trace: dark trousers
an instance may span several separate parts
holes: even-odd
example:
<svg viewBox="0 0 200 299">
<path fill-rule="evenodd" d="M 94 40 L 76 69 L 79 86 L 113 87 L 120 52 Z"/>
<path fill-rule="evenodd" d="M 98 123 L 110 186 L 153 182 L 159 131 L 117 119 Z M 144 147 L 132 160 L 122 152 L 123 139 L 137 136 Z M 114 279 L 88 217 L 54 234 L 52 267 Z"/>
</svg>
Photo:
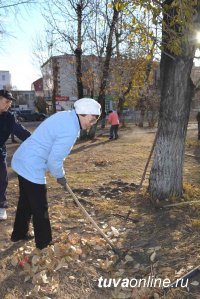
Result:
<svg viewBox="0 0 200 299">
<path fill-rule="evenodd" d="M 8 184 L 8 180 L 7 167 L 5 159 L 2 159 L 0 156 L 0 208 L 7 208 L 6 193 L 6 189 Z"/>
<path fill-rule="evenodd" d="M 111 125 L 110 130 L 110 138 L 113 139 L 113 138 L 117 139 L 118 137 L 118 131 L 119 125 Z"/>
<path fill-rule="evenodd" d="M 14 142 L 15 142 L 15 136 L 12 132 L 11 134 L 11 141 Z"/>
<path fill-rule="evenodd" d="M 36 247 L 40 249 L 46 248 L 52 240 L 51 228 L 49 219 L 48 210 L 47 194 L 46 185 L 42 184 L 36 184 L 29 181 L 18 175 L 19 185 L 19 200 L 17 208 L 13 231 L 12 236 L 14 238 L 22 238 L 28 233 L 30 221 L 32 216 L 34 231 Z"/>
</svg>

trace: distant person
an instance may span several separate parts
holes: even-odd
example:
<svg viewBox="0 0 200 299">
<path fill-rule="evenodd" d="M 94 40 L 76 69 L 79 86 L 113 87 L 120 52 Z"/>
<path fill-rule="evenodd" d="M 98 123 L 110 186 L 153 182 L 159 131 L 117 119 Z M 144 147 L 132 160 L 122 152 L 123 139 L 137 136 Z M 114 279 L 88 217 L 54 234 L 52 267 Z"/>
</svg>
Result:
<svg viewBox="0 0 200 299">
<path fill-rule="evenodd" d="M 9 91 L 5 90 L 0 90 L 0 220 L 6 220 L 7 218 L 6 208 L 8 207 L 6 197 L 6 189 L 8 184 L 8 180 L 6 160 L 6 142 L 11 134 L 16 135 L 19 139 L 23 141 L 30 136 L 30 132 L 26 130 L 23 126 L 16 121 L 14 115 L 9 111 L 8 111 L 11 106 L 12 101 L 16 101 L 12 95 Z"/>
<path fill-rule="evenodd" d="M 198 140 L 200 140 L 200 112 L 198 112 L 196 116 L 196 117 L 198 124 Z"/>
<path fill-rule="evenodd" d="M 84 98 L 76 101 L 74 105 L 75 110 L 59 112 L 51 116 L 38 126 L 30 138 L 29 138 L 18 148 L 13 157 L 12 162 L 12 167 L 18 175 L 20 193 L 19 198 L 14 226 L 11 239 L 14 243 L 20 240 L 29 240 L 32 236 L 28 234 L 30 221 L 32 215 L 36 247 L 42 249 L 51 244 L 52 238 L 51 227 L 48 214 L 48 207 L 46 181 L 46 172 L 49 171 L 56 178 L 58 183 L 65 187 L 67 182 L 63 167 L 63 163 L 65 159 L 69 154 L 80 133 L 80 129 L 87 129 L 96 123 L 101 113 L 101 107 L 98 102 L 90 98 Z"/>
<path fill-rule="evenodd" d="M 119 122 L 119 118 L 117 112 L 110 110 L 109 112 L 108 121 L 111 125 L 110 130 L 110 135 L 109 139 L 111 140 L 116 139 L 118 139 L 118 134 Z"/>
</svg>

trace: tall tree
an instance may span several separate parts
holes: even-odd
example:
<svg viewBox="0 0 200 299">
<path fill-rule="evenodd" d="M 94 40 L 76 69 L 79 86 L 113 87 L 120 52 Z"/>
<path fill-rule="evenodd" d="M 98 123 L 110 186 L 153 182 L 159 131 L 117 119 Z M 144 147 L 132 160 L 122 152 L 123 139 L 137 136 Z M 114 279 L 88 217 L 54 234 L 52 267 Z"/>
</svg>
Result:
<svg viewBox="0 0 200 299">
<path fill-rule="evenodd" d="M 43 8 L 43 14 L 54 37 L 53 44 L 56 53 L 63 54 L 67 52 L 75 54 L 76 60 L 76 71 L 77 93 L 78 99 L 83 97 L 82 67 L 82 63 L 83 43 L 86 30 L 88 22 L 88 17 L 91 10 L 89 6 L 91 0 L 69 0 L 65 1 L 61 0 L 57 1 L 53 0 L 48 0 L 45 4 Z"/>
<path fill-rule="evenodd" d="M 76 73 L 77 83 L 78 99 L 83 98 L 83 92 L 82 73 L 82 12 L 84 8 L 84 1 L 79 1 L 76 6 L 77 20 L 78 24 L 77 29 L 77 47 L 75 51 L 76 59 Z"/>
<path fill-rule="evenodd" d="M 152 196 L 161 200 L 167 198 L 182 196 L 183 186 L 183 175 L 184 147 L 190 110 L 190 106 L 194 90 L 194 86 L 190 77 L 196 48 L 195 43 L 189 38 L 193 36 L 195 40 L 194 31 L 195 24 L 199 24 L 200 18 L 199 12 L 195 9 L 198 9 L 199 1 L 192 1 L 188 2 L 183 0 L 178 2 L 171 0 L 166 0 L 163 4 L 163 18 L 162 41 L 162 50 L 160 67 L 161 77 L 161 98 L 159 119 L 157 140 L 155 148 L 155 154 L 149 180 L 149 191 Z"/>
<path fill-rule="evenodd" d="M 112 53 L 113 37 L 113 36 L 116 24 L 118 19 L 119 13 L 121 9 L 121 1 L 115 0 L 114 0 L 112 4 L 113 6 L 113 12 L 112 21 L 110 27 L 107 44 L 106 49 L 106 54 L 103 69 L 100 87 L 98 99 L 98 101 L 101 105 L 102 109 L 102 117 L 104 120 L 105 116 L 105 94 L 108 80 L 110 67 L 109 69 Z M 102 126 L 104 127 L 105 125 L 103 124 Z"/>
<path fill-rule="evenodd" d="M 155 0 L 138 0 L 127 2 L 128 6 L 136 7 L 140 7 L 140 15 L 150 12 L 152 16 L 152 26 L 162 24 L 162 38 L 160 47 L 161 53 L 160 71 L 161 75 L 160 81 L 161 83 L 161 96 L 157 140 L 155 148 L 155 153 L 149 180 L 149 191 L 152 197 L 161 200 L 166 198 L 177 197 L 181 195 L 183 190 L 183 169 L 185 141 L 191 102 L 194 91 L 194 85 L 190 77 L 197 44 L 195 36 L 200 27 L 200 0 L 194 0 L 189 1 L 185 0 L 167 0 L 163 1 Z M 132 23 L 136 24 L 138 31 L 143 28 L 143 24 L 137 22 L 137 19 L 134 15 Z M 159 33 L 156 42 L 158 43 L 160 38 Z"/>
</svg>

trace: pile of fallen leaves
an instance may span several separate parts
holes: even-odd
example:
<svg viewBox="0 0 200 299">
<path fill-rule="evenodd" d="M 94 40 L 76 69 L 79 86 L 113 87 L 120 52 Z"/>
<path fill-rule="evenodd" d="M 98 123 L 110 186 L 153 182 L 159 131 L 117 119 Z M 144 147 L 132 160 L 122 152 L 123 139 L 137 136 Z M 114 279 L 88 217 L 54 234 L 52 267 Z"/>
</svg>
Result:
<svg viewBox="0 0 200 299">
<path fill-rule="evenodd" d="M 26 245 L 18 249 L 11 258 L 10 262 L 12 266 L 20 269 L 19 275 L 22 276 L 23 281 L 33 284 L 33 289 L 25 296 L 29 297 L 50 298 L 48 297 L 43 297 L 47 294 L 49 295 L 57 293 L 60 281 L 56 280 L 56 272 L 61 269 L 67 269 L 69 274 L 69 280 L 76 280 L 75 276 L 70 275 L 70 269 L 79 269 L 84 266 L 86 259 L 92 260 L 90 254 L 93 250 L 98 251 L 100 258 L 92 262 L 94 266 L 103 270 L 108 271 L 110 266 L 116 261 L 116 257 L 112 251 L 108 247 L 104 239 L 96 235 L 81 236 L 77 233 L 64 232 L 58 237 L 55 244 L 47 247 L 42 250 L 36 249 L 29 245 Z M 111 226 L 110 236 L 113 236 L 115 242 L 119 233 L 117 229 Z"/>
</svg>

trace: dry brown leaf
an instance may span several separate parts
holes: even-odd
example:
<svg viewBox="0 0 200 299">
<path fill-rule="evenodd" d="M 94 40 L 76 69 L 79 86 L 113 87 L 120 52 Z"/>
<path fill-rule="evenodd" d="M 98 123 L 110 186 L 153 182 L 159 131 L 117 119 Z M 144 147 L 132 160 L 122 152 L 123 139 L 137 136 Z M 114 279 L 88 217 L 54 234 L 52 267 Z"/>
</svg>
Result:
<svg viewBox="0 0 200 299">
<path fill-rule="evenodd" d="M 111 226 L 111 229 L 114 236 L 117 237 L 121 234 L 119 232 L 115 227 Z"/>
<path fill-rule="evenodd" d="M 12 266 L 16 267 L 18 264 L 18 259 L 15 255 L 11 260 L 11 262 Z"/>
<path fill-rule="evenodd" d="M 47 283 L 49 282 L 47 278 L 46 271 L 44 270 L 38 273 L 33 276 L 32 282 L 34 285 L 40 283 L 48 284 Z"/>
<path fill-rule="evenodd" d="M 40 285 L 35 285 L 32 291 L 33 293 L 37 294 L 40 290 L 41 286 L 40 288 Z"/>
<path fill-rule="evenodd" d="M 36 273 L 38 271 L 39 267 L 38 265 L 36 266 L 32 266 L 32 268 L 31 269 L 33 273 Z"/>
<path fill-rule="evenodd" d="M 56 271 L 62 268 L 68 268 L 68 264 L 66 263 L 65 258 L 62 258 L 59 262 L 56 268 L 55 267 L 55 271 Z"/>
<path fill-rule="evenodd" d="M 24 266 L 23 270 L 30 273 L 31 269 L 31 265 L 28 263 L 27 262 Z"/>
<path fill-rule="evenodd" d="M 32 258 L 32 261 L 31 261 L 33 265 L 37 264 L 40 260 L 40 257 L 38 255 L 34 255 Z"/>
<path fill-rule="evenodd" d="M 61 252 L 59 244 L 56 243 L 53 247 L 54 248 L 54 252 L 56 256 L 60 256 L 61 254 Z"/>
<path fill-rule="evenodd" d="M 128 262 L 132 262 L 134 260 L 130 255 L 126 255 L 125 258 L 126 261 Z"/>
<path fill-rule="evenodd" d="M 104 250 L 103 249 L 103 247 L 99 245 L 94 246 L 94 249 L 100 251 Z"/>
<path fill-rule="evenodd" d="M 194 286 L 198 286 L 199 284 L 199 282 L 197 281 L 192 281 L 194 282 L 189 283 Z"/>
<path fill-rule="evenodd" d="M 182 268 L 180 270 L 175 272 L 175 277 L 179 277 L 183 275 L 186 271 L 186 269 Z"/>
<path fill-rule="evenodd" d="M 150 257 L 150 261 L 153 262 L 155 261 L 156 256 L 156 252 L 154 251 Z"/>
<path fill-rule="evenodd" d="M 24 278 L 24 282 L 28 282 L 26 281 L 30 280 L 31 276 L 29 275 L 28 275 Z"/>
<path fill-rule="evenodd" d="M 69 276 L 70 281 L 71 280 L 75 280 L 76 278 L 73 276 Z"/>
<path fill-rule="evenodd" d="M 5 299 L 16 299 L 18 298 L 13 295 L 14 294 L 9 293 L 5 295 Z"/>
<path fill-rule="evenodd" d="M 41 275 L 42 282 L 45 284 L 49 283 L 46 273 L 42 274 L 44 275 Z"/>
<path fill-rule="evenodd" d="M 99 264 L 101 268 L 105 270 L 109 270 L 110 267 L 113 263 L 114 262 L 107 259 L 105 261 L 101 261 Z"/>
</svg>

